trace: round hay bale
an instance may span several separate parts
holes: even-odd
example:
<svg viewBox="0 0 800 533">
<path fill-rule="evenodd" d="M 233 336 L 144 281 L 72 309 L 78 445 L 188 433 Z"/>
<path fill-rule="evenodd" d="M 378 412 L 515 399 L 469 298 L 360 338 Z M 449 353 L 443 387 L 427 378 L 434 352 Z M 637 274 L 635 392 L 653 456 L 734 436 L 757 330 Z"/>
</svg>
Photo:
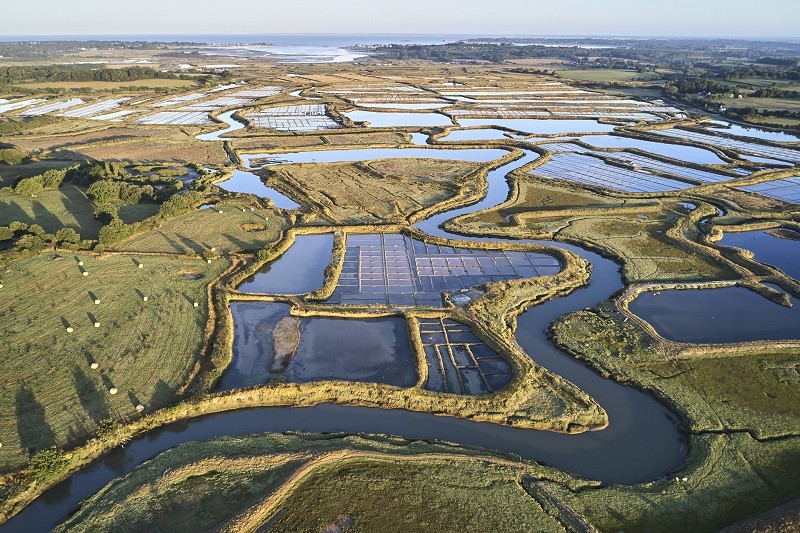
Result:
<svg viewBox="0 0 800 533">
<path fill-rule="evenodd" d="M 94 370 L 98 369 L 99 368 L 99 364 L 97 362 L 93 362 L 90 364 L 90 368 Z"/>
<path fill-rule="evenodd" d="M 144 406 L 141 404 L 137 404 L 135 408 L 137 412 L 142 412 L 144 410 Z"/>
<path fill-rule="evenodd" d="M 109 393 L 112 395 L 116 395 L 118 393 L 118 389 L 114 387 L 112 387 L 109 389 Z"/>
<path fill-rule="evenodd" d="M 94 302 L 95 305 L 99 305 L 100 304 L 100 300 L 99 299 L 95 299 Z"/>
<path fill-rule="evenodd" d="M 138 263 L 138 267 L 139 269 L 143 268 L 143 264 L 142 263 Z"/>
<path fill-rule="evenodd" d="M 194 303 L 193 301 L 193 307 L 196 308 L 199 306 L 199 303 L 195 301 Z"/>
<path fill-rule="evenodd" d="M 214 252 L 216 251 L 216 247 L 212 247 L 211 246 L 210 251 Z"/>
<path fill-rule="evenodd" d="M 3 288 L 3 284 L 1 282 L 0 285 L 0 289 Z"/>
<path fill-rule="evenodd" d="M 210 258 L 205 261 L 209 264 L 211 263 L 211 259 Z"/>
<path fill-rule="evenodd" d="M 147 296 L 143 296 L 142 299 L 145 303 L 146 302 L 148 301 L 148 297 Z"/>
<path fill-rule="evenodd" d="M 83 271 L 82 274 L 83 276 L 87 276 L 89 275 L 88 271 Z"/>
<path fill-rule="evenodd" d="M 85 263 L 81 260 L 79 261 L 78 262 L 78 266 L 83 266 L 84 264 Z"/>
<path fill-rule="evenodd" d="M 101 327 L 100 326 L 100 322 L 95 321 L 94 323 L 94 327 L 97 328 Z"/>
<path fill-rule="evenodd" d="M 67 333 L 71 333 L 75 330 L 70 326 L 67 326 L 69 327 L 66 327 L 66 331 Z"/>
</svg>

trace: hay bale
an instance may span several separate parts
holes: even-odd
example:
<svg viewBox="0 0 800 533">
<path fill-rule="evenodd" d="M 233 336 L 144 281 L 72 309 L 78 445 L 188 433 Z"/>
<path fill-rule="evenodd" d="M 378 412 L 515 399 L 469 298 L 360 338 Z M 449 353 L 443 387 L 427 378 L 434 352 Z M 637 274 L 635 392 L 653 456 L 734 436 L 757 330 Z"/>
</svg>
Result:
<svg viewBox="0 0 800 533">
<path fill-rule="evenodd" d="M 142 298 L 143 302 L 147 302 L 148 301 L 148 297 L 147 296 L 143 296 Z"/>
<path fill-rule="evenodd" d="M 98 369 L 99 368 L 99 364 L 97 362 L 93 362 L 90 364 L 90 368 L 94 370 Z"/>
<path fill-rule="evenodd" d="M 3 283 L 0 283 L 0 289 L 4 288 L 3 287 Z"/>
<path fill-rule="evenodd" d="M 194 303 L 193 301 L 193 307 L 196 308 L 199 306 L 199 303 L 195 301 Z"/>
<path fill-rule="evenodd" d="M 87 276 L 89 275 L 88 271 L 83 271 L 82 274 L 83 276 Z"/>
<path fill-rule="evenodd" d="M 101 327 L 100 326 L 100 322 L 95 321 L 94 323 L 94 327 L 97 328 Z"/>
<path fill-rule="evenodd" d="M 118 393 L 118 389 L 114 387 L 112 387 L 109 389 L 109 393 L 112 395 L 116 395 Z"/>
<path fill-rule="evenodd" d="M 94 302 L 95 305 L 99 305 L 100 304 L 100 300 L 99 299 L 95 299 Z"/>
<path fill-rule="evenodd" d="M 144 406 L 141 404 L 137 404 L 135 408 L 137 412 L 142 412 L 144 410 Z"/>
<path fill-rule="evenodd" d="M 209 264 L 211 263 L 211 259 L 210 258 L 205 261 Z"/>
<path fill-rule="evenodd" d="M 78 262 L 78 266 L 83 266 L 84 264 L 85 263 L 81 260 L 79 261 Z"/>
<path fill-rule="evenodd" d="M 69 327 L 66 327 L 66 331 L 67 333 L 71 333 L 75 330 L 70 326 L 67 326 Z"/>
<path fill-rule="evenodd" d="M 142 263 L 138 263 L 138 267 L 139 269 L 143 268 L 143 264 Z"/>
</svg>

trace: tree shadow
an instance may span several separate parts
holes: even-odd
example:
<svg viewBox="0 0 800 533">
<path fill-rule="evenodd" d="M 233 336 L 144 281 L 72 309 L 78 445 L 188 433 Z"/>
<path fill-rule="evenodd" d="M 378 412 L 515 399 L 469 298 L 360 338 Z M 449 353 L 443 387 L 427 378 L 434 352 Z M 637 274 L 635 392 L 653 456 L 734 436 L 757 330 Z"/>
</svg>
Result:
<svg viewBox="0 0 800 533">
<path fill-rule="evenodd" d="M 37 401 L 32 390 L 23 384 L 17 390 L 15 397 L 18 432 L 21 447 L 31 455 L 40 450 L 50 447 L 56 443 L 56 435 L 46 420 L 45 407 Z"/>
<path fill-rule="evenodd" d="M 108 403 L 103 392 L 99 390 L 94 381 L 84 373 L 82 369 L 78 366 L 74 366 L 72 371 L 76 389 L 80 403 L 87 415 L 91 419 L 96 423 L 110 417 L 110 412 Z"/>
</svg>

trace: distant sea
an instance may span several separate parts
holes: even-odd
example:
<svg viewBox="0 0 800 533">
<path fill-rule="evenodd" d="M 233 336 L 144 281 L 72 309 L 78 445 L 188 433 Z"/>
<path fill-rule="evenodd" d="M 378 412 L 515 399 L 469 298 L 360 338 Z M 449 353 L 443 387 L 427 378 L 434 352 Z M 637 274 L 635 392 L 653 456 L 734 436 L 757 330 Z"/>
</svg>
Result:
<svg viewBox="0 0 800 533">
<path fill-rule="evenodd" d="M 343 47 L 357 45 L 416 44 L 433 44 L 458 41 L 464 39 L 490 37 L 485 35 L 431 34 L 249 34 L 245 35 L 201 34 L 190 35 L 156 34 L 148 35 L 28 35 L 0 37 L 0 41 L 88 41 L 92 40 L 113 41 L 185 42 L 219 45 L 227 44 L 236 45 L 259 43 L 269 43 L 281 46 L 310 46 Z"/>
</svg>

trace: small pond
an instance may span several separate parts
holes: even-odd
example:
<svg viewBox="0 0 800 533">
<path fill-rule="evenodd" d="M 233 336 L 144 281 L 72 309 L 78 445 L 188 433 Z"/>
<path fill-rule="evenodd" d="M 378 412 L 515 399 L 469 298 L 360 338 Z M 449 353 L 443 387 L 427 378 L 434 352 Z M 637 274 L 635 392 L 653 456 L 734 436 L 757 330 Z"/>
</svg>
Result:
<svg viewBox="0 0 800 533">
<path fill-rule="evenodd" d="M 407 113 L 385 112 L 359 111 L 350 111 L 342 114 L 354 122 L 369 122 L 369 127 L 377 128 L 380 127 L 422 127 L 445 126 L 451 126 L 452 122 L 447 116 L 437 113 Z"/>
<path fill-rule="evenodd" d="M 281 256 L 274 261 L 263 266 L 255 275 L 247 278 L 237 289 L 244 292 L 272 294 L 304 294 L 315 290 L 321 287 L 324 281 L 324 272 L 331 260 L 333 245 L 333 234 L 323 234 L 319 235 L 297 235 L 294 244 Z"/>
<path fill-rule="evenodd" d="M 702 164 L 725 164 L 726 162 L 718 157 L 715 153 L 709 150 L 696 147 L 667 143 L 662 143 L 611 135 L 602 135 L 600 136 L 584 136 L 580 138 L 581 141 L 592 146 L 600 148 L 637 148 L 652 153 L 691 163 Z"/>
<path fill-rule="evenodd" d="M 484 118 L 472 119 L 462 118 L 457 121 L 463 127 L 497 126 L 529 134 L 537 134 L 550 135 L 576 133 L 611 132 L 616 126 L 609 124 L 602 124 L 594 120 L 564 119 L 520 119 Z"/>
<path fill-rule="evenodd" d="M 234 323 L 233 361 L 217 385 L 217 391 L 268 384 L 270 381 L 299 383 L 327 380 L 342 380 L 380 383 L 406 387 L 414 385 L 417 379 L 413 354 L 411 350 L 404 319 L 398 317 L 362 320 L 337 318 L 298 318 L 289 316 L 289 305 L 265 302 L 233 302 L 230 307 Z"/>
<path fill-rule="evenodd" d="M 265 185 L 260 177 L 254 173 L 236 169 L 233 172 L 233 176 L 229 179 L 215 184 L 219 187 L 230 192 L 253 194 L 263 198 L 267 198 L 271 200 L 274 206 L 283 209 L 295 209 L 299 207 L 298 204 L 286 196 L 272 188 Z"/>
<path fill-rule="evenodd" d="M 774 266 L 793 278 L 800 280 L 800 233 L 784 229 L 742 232 L 725 232 L 722 239 L 718 243 L 724 246 L 730 246 L 749 250 L 754 253 L 754 258 L 759 262 Z"/>
<path fill-rule="evenodd" d="M 508 132 L 494 128 L 478 128 L 480 129 L 458 130 L 453 130 L 443 137 L 438 138 L 439 141 L 455 142 L 460 141 L 496 140 L 508 140 Z"/>
<path fill-rule="evenodd" d="M 668 290 L 643 293 L 629 304 L 630 311 L 649 322 L 665 339 L 686 343 L 719 344 L 754 341 L 766 341 L 800 339 L 800 300 L 792 298 L 792 308 L 785 307 L 741 286 L 717 289 Z"/>
</svg>

